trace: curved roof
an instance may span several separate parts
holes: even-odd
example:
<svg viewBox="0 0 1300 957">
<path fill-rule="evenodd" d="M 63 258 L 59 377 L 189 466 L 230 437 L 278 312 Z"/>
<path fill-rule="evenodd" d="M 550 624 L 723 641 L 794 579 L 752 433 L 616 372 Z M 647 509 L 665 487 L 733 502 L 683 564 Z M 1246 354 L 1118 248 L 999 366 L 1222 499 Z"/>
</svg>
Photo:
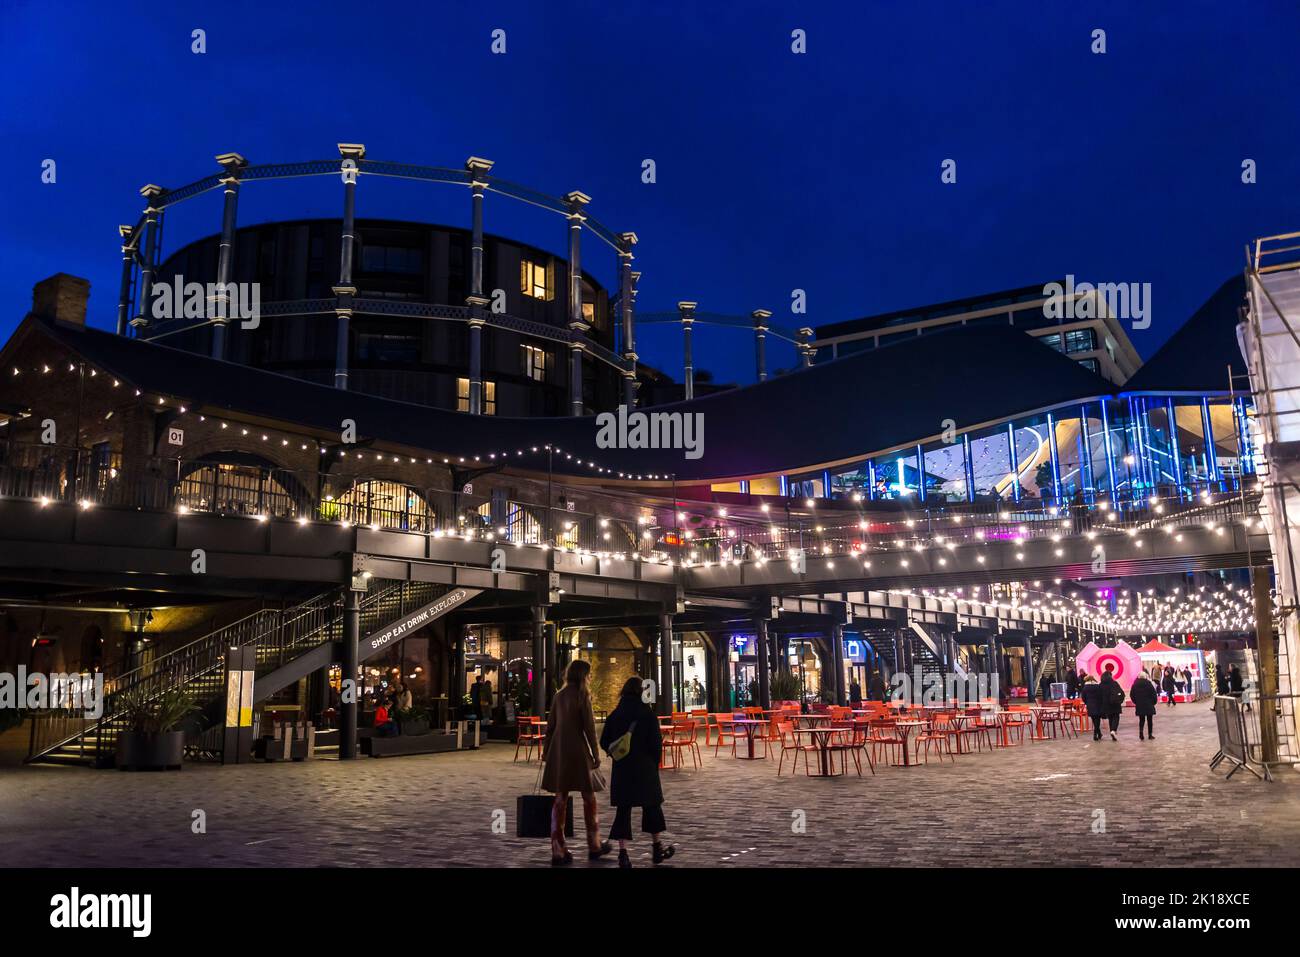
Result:
<svg viewBox="0 0 1300 957">
<path fill-rule="evenodd" d="M 1237 338 L 1238 311 L 1245 301 L 1245 275 L 1238 274 L 1224 282 L 1128 381 L 1123 388 L 1124 393 L 1225 393 L 1229 387 L 1228 365 L 1232 365 L 1232 375 L 1245 376 L 1246 369 Z"/>
<path fill-rule="evenodd" d="M 90 328 L 29 316 L 5 351 L 31 331 L 46 335 L 139 389 L 184 400 L 195 411 L 223 410 L 338 434 L 343 419 L 354 419 L 360 437 L 450 456 L 465 456 L 467 464 L 490 465 L 508 457 L 511 468 L 546 471 L 545 452 L 531 452 L 549 443 L 563 450 L 564 460 L 555 457 L 555 472 L 607 482 L 640 476 L 673 474 L 678 482 L 722 481 L 843 465 L 876 453 L 939 437 L 950 419 L 957 431 L 1113 392 L 1109 382 L 1012 327 L 959 327 L 802 369 L 766 382 L 697 399 L 633 412 L 699 414 L 703 425 L 702 456 L 688 459 L 683 449 L 598 448 L 598 417 L 518 418 L 476 416 L 345 391 Z"/>
</svg>

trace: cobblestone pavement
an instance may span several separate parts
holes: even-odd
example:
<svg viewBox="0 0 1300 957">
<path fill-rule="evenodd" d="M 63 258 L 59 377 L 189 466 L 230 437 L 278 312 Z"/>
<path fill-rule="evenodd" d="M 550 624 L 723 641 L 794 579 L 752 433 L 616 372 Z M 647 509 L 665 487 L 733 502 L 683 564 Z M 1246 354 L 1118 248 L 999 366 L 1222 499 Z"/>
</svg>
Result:
<svg viewBox="0 0 1300 957">
<path fill-rule="evenodd" d="M 877 774 L 823 779 L 777 774 L 777 761 L 746 761 L 707 752 L 701 768 L 663 774 L 670 837 L 681 847 L 671 866 L 994 866 L 1001 865 L 1262 866 L 1300 864 L 1300 774 L 1287 770 L 1270 786 L 1241 771 L 1230 780 L 1206 768 L 1217 738 L 1208 702 L 1159 712 L 1156 741 L 1140 742 L 1132 714 L 1124 716 L 1119 743 L 1081 738 L 1024 745 L 911 768 L 877 767 Z M 538 766 L 512 762 L 513 746 L 493 742 L 476 752 L 415 757 L 228 767 L 189 764 L 181 773 L 135 774 L 40 765 L 0 771 L 0 862 L 9 866 L 285 865 L 539 866 L 548 863 L 548 844 L 514 838 L 515 797 L 531 790 Z M 575 866 L 614 866 L 612 860 L 587 865 L 579 820 Z M 206 812 L 206 834 L 192 833 L 192 811 Z M 647 841 L 635 845 L 634 864 L 649 863 Z M 602 803 L 602 828 L 607 829 L 613 813 Z M 504 812 L 504 833 L 494 833 L 493 820 Z M 1105 833 L 1093 833 L 1103 811 Z"/>
</svg>

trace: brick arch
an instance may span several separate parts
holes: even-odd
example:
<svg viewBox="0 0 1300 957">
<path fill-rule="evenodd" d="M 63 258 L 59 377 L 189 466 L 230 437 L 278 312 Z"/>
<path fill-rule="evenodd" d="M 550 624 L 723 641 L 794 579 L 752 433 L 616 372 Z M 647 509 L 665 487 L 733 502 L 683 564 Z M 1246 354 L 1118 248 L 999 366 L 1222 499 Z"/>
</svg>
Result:
<svg viewBox="0 0 1300 957">
<path fill-rule="evenodd" d="M 418 531 L 430 531 L 437 527 L 437 502 L 430 502 L 427 490 L 397 478 L 389 478 L 378 475 L 334 475 L 330 484 L 331 502 L 322 502 L 322 511 L 326 517 L 343 519 L 356 524 L 377 524 L 384 528 Z"/>
<path fill-rule="evenodd" d="M 224 448 L 182 461 L 176 478 L 177 496 L 187 507 L 213 511 L 264 512 L 280 517 L 314 517 L 319 493 L 301 472 L 282 466 L 261 450 L 254 452 L 236 448 Z M 237 473 L 224 482 L 220 466 L 233 466 L 256 470 L 255 474 Z"/>
</svg>

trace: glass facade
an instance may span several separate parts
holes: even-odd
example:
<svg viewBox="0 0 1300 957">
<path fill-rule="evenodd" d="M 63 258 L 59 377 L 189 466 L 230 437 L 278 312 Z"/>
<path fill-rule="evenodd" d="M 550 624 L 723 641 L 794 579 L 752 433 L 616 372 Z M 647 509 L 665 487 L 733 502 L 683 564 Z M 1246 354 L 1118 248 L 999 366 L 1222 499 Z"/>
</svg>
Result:
<svg viewBox="0 0 1300 957">
<path fill-rule="evenodd" d="M 1135 502 L 1153 495 L 1188 498 L 1204 490 L 1236 490 L 1243 476 L 1255 474 L 1247 423 L 1254 409 L 1244 398 L 1143 395 L 1072 404 L 935 442 L 902 448 L 831 472 L 828 484 L 832 497 L 871 500 L 907 498 L 930 502 L 1009 502 L 1043 499 L 1062 504 L 1077 500 Z M 813 484 L 811 475 L 785 476 L 788 488 L 803 488 Z"/>
</svg>

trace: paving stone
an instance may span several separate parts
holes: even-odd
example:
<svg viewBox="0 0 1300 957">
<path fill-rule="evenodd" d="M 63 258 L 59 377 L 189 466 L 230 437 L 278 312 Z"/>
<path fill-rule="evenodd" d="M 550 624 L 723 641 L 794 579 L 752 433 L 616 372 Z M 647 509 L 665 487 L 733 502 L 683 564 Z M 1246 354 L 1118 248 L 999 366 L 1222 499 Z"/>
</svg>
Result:
<svg viewBox="0 0 1300 957">
<path fill-rule="evenodd" d="M 823 779 L 777 771 L 777 760 L 745 761 L 705 748 L 702 769 L 663 772 L 669 835 L 681 848 L 671 867 L 1092 865 L 1097 866 L 1300 866 L 1300 774 L 1284 769 L 1273 785 L 1207 768 L 1217 746 L 1208 702 L 1159 713 L 1156 741 L 1138 741 L 1135 720 L 1126 714 L 1118 743 L 1086 737 L 1027 744 L 904 769 L 877 765 L 877 774 Z M 191 763 L 180 773 L 141 774 L 36 765 L 0 772 L 0 860 L 11 866 L 170 866 L 541 866 L 548 861 L 548 843 L 514 838 L 515 798 L 532 790 L 538 766 L 512 762 L 514 747 L 491 742 L 476 752 L 398 758 L 224 767 Z M 574 846 L 576 866 L 613 867 L 612 858 L 590 866 L 581 854 L 583 827 L 579 818 Z M 191 833 L 192 811 L 205 810 L 207 833 Z M 647 843 L 634 847 L 633 863 L 648 865 Z M 1105 833 L 1092 832 L 1096 809 L 1105 812 Z M 493 833 L 493 815 L 503 812 L 507 833 Z M 613 811 L 602 801 L 602 828 L 607 831 Z M 803 811 L 804 833 L 792 829 L 795 811 Z"/>
</svg>

